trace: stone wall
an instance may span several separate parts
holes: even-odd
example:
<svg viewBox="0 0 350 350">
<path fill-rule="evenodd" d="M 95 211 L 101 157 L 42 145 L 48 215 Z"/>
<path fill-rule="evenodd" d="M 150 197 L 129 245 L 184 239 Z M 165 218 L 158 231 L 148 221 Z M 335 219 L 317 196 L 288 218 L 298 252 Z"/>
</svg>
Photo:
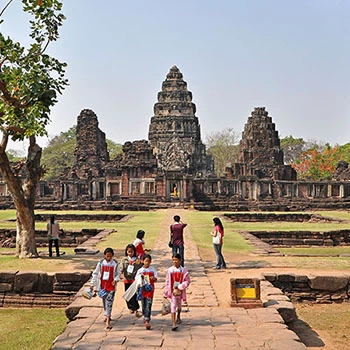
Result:
<svg viewBox="0 0 350 350">
<path fill-rule="evenodd" d="M 250 233 L 264 242 L 275 247 L 306 246 L 346 246 L 350 245 L 350 229 L 348 230 L 338 230 L 321 232 L 301 231 L 250 231 Z"/>
<path fill-rule="evenodd" d="M 337 303 L 346 302 L 350 302 L 350 275 L 341 275 L 337 276 L 331 275 L 311 275 L 309 276 L 305 275 L 287 274 L 263 273 L 264 277 L 275 287 L 281 289 L 287 297 L 289 297 L 292 302 L 301 302 L 320 303 L 327 304 L 335 302 Z"/>
<path fill-rule="evenodd" d="M 319 215 L 308 213 L 226 213 L 223 215 L 233 221 L 242 222 L 272 222 L 276 221 L 281 222 L 279 221 L 288 222 L 302 222 L 312 220 L 317 220 L 332 221 L 332 219 L 326 218 Z"/>
<path fill-rule="evenodd" d="M 2 271 L 0 274 L 0 307 L 65 307 L 71 303 L 77 291 L 90 279 L 91 272 L 62 272 L 56 273 L 36 272 Z"/>
<path fill-rule="evenodd" d="M 60 242 L 60 246 L 65 247 L 75 247 L 81 244 L 86 241 L 90 238 L 95 236 L 103 230 L 93 229 L 84 229 L 77 231 L 70 231 L 62 230 L 59 236 Z M 16 229 L 0 229 L 0 247 L 4 247 L 15 248 L 16 244 Z M 48 246 L 47 231 L 45 230 L 36 230 L 36 236 L 35 236 L 37 247 L 44 247 Z"/>
</svg>

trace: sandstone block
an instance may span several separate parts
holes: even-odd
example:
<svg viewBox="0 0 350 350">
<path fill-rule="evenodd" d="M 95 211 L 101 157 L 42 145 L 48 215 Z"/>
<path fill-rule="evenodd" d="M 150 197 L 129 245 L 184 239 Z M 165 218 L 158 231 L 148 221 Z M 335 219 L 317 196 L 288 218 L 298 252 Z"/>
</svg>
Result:
<svg viewBox="0 0 350 350">
<path fill-rule="evenodd" d="M 317 276 L 309 277 L 309 286 L 313 289 L 323 291 L 330 291 L 328 292 L 338 291 L 347 287 L 349 283 L 349 277 L 344 275 L 342 276 Z"/>
<path fill-rule="evenodd" d="M 15 277 L 14 282 L 14 291 L 18 293 L 28 293 L 35 292 L 38 284 L 39 278 L 39 273 L 37 272 L 18 272 Z"/>
<path fill-rule="evenodd" d="M 0 283 L 0 293 L 8 292 L 12 291 L 13 285 L 9 283 Z"/>
<path fill-rule="evenodd" d="M 13 284 L 14 282 L 15 275 L 19 272 L 17 271 L 3 271 L 1 272 L 0 273 L 0 283 L 9 283 Z"/>
</svg>

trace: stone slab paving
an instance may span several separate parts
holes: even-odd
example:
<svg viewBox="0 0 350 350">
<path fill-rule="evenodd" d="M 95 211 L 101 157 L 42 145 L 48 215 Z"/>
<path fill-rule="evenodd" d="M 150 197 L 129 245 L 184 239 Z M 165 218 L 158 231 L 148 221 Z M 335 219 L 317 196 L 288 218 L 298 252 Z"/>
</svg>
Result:
<svg viewBox="0 0 350 350">
<path fill-rule="evenodd" d="M 177 331 L 171 331 L 171 324 L 170 315 L 161 316 L 162 295 L 165 278 L 165 271 L 171 264 L 171 249 L 167 246 L 169 239 L 169 227 L 173 220 L 173 216 L 178 213 L 186 223 L 185 210 L 167 210 L 161 229 L 160 236 L 152 253 L 153 263 L 159 274 L 159 280 L 156 287 L 152 316 L 152 330 L 145 330 L 142 318 L 138 319 L 127 311 L 125 302 L 121 297 L 123 290 L 122 282 L 118 284 L 112 317 L 112 330 L 105 330 L 105 325 L 102 307 L 97 307 L 95 299 L 92 306 L 82 308 L 74 321 L 70 322 L 63 333 L 55 339 L 52 349 L 56 350 L 73 349 L 91 350 L 130 349 L 194 349 L 243 349 L 256 350 L 260 349 L 287 350 L 307 349 L 295 333 L 288 329 L 277 310 L 273 308 L 263 308 L 251 309 L 219 307 L 218 301 L 210 282 L 205 272 L 204 264 L 200 259 L 198 250 L 191 237 L 190 227 L 185 228 L 185 265 L 190 272 L 191 280 L 188 297 L 188 307 L 184 308 L 182 316 L 183 322 Z"/>
</svg>

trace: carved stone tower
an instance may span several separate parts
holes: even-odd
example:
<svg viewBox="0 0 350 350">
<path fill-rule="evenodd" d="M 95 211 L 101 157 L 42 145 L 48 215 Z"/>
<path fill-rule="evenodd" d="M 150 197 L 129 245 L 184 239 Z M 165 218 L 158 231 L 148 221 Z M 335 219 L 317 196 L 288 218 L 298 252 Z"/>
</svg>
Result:
<svg viewBox="0 0 350 350">
<path fill-rule="evenodd" d="M 239 146 L 239 163 L 244 164 L 244 175 L 255 176 L 258 178 L 266 178 L 286 180 L 296 179 L 296 172 L 289 166 L 285 166 L 283 159 L 284 157 L 283 150 L 280 145 L 280 141 L 278 133 L 275 129 L 275 125 L 265 109 L 265 107 L 256 107 L 251 114 L 244 128 Z"/>
<path fill-rule="evenodd" d="M 83 109 L 77 119 L 76 138 L 77 142 L 74 154 L 74 158 L 73 173 L 80 179 L 89 179 L 103 176 L 103 168 L 109 160 L 109 155 L 106 142 L 105 133 L 100 130 L 98 126 L 98 120 L 96 114 L 92 111 L 87 109 Z"/>
<path fill-rule="evenodd" d="M 211 159 L 206 154 L 205 145 L 201 142 L 200 127 L 198 119 L 195 115 L 196 107 L 192 100 L 192 93 L 187 90 L 187 84 L 183 79 L 183 75 L 176 66 L 172 66 L 165 80 L 162 84 L 162 90 L 158 94 L 158 101 L 154 106 L 154 115 L 151 119 L 149 130 L 149 141 L 158 162 L 158 170 L 165 172 L 181 172 L 182 174 L 205 175 L 208 171 L 212 171 L 213 167 Z"/>
</svg>

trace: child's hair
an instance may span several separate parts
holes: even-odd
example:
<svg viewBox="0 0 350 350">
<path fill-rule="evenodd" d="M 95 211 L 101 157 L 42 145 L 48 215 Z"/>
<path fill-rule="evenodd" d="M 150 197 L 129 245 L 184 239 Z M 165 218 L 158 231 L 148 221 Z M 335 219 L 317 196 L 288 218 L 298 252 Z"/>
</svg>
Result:
<svg viewBox="0 0 350 350">
<path fill-rule="evenodd" d="M 181 260 L 181 255 L 178 253 L 175 254 L 171 257 L 174 258 Z"/>
<path fill-rule="evenodd" d="M 220 228 L 223 232 L 224 230 L 221 220 L 217 217 L 214 217 L 213 220 L 213 221 L 215 225 L 220 227 Z"/>
<path fill-rule="evenodd" d="M 132 249 L 134 253 L 133 252 L 133 257 L 136 257 L 136 249 L 134 245 L 132 244 L 128 244 L 125 249 L 125 256 L 129 255 L 127 253 L 128 248 L 129 249 Z"/>
<path fill-rule="evenodd" d="M 179 215 L 175 215 L 173 218 L 175 222 L 179 222 L 180 220 L 180 216 Z"/>
<path fill-rule="evenodd" d="M 110 254 L 114 255 L 114 252 L 112 248 L 108 247 L 104 250 L 104 255 L 108 254 L 106 253 L 112 253 Z"/>
<path fill-rule="evenodd" d="M 138 230 L 136 237 L 136 238 L 140 239 L 144 239 L 143 238 L 145 234 L 145 231 L 141 230 Z"/>
<path fill-rule="evenodd" d="M 53 224 L 55 223 L 55 217 L 53 214 L 50 218 L 50 223 Z"/>
<path fill-rule="evenodd" d="M 152 260 L 152 258 L 150 254 L 146 254 L 144 257 L 144 260 L 148 258 L 151 262 Z"/>
</svg>

